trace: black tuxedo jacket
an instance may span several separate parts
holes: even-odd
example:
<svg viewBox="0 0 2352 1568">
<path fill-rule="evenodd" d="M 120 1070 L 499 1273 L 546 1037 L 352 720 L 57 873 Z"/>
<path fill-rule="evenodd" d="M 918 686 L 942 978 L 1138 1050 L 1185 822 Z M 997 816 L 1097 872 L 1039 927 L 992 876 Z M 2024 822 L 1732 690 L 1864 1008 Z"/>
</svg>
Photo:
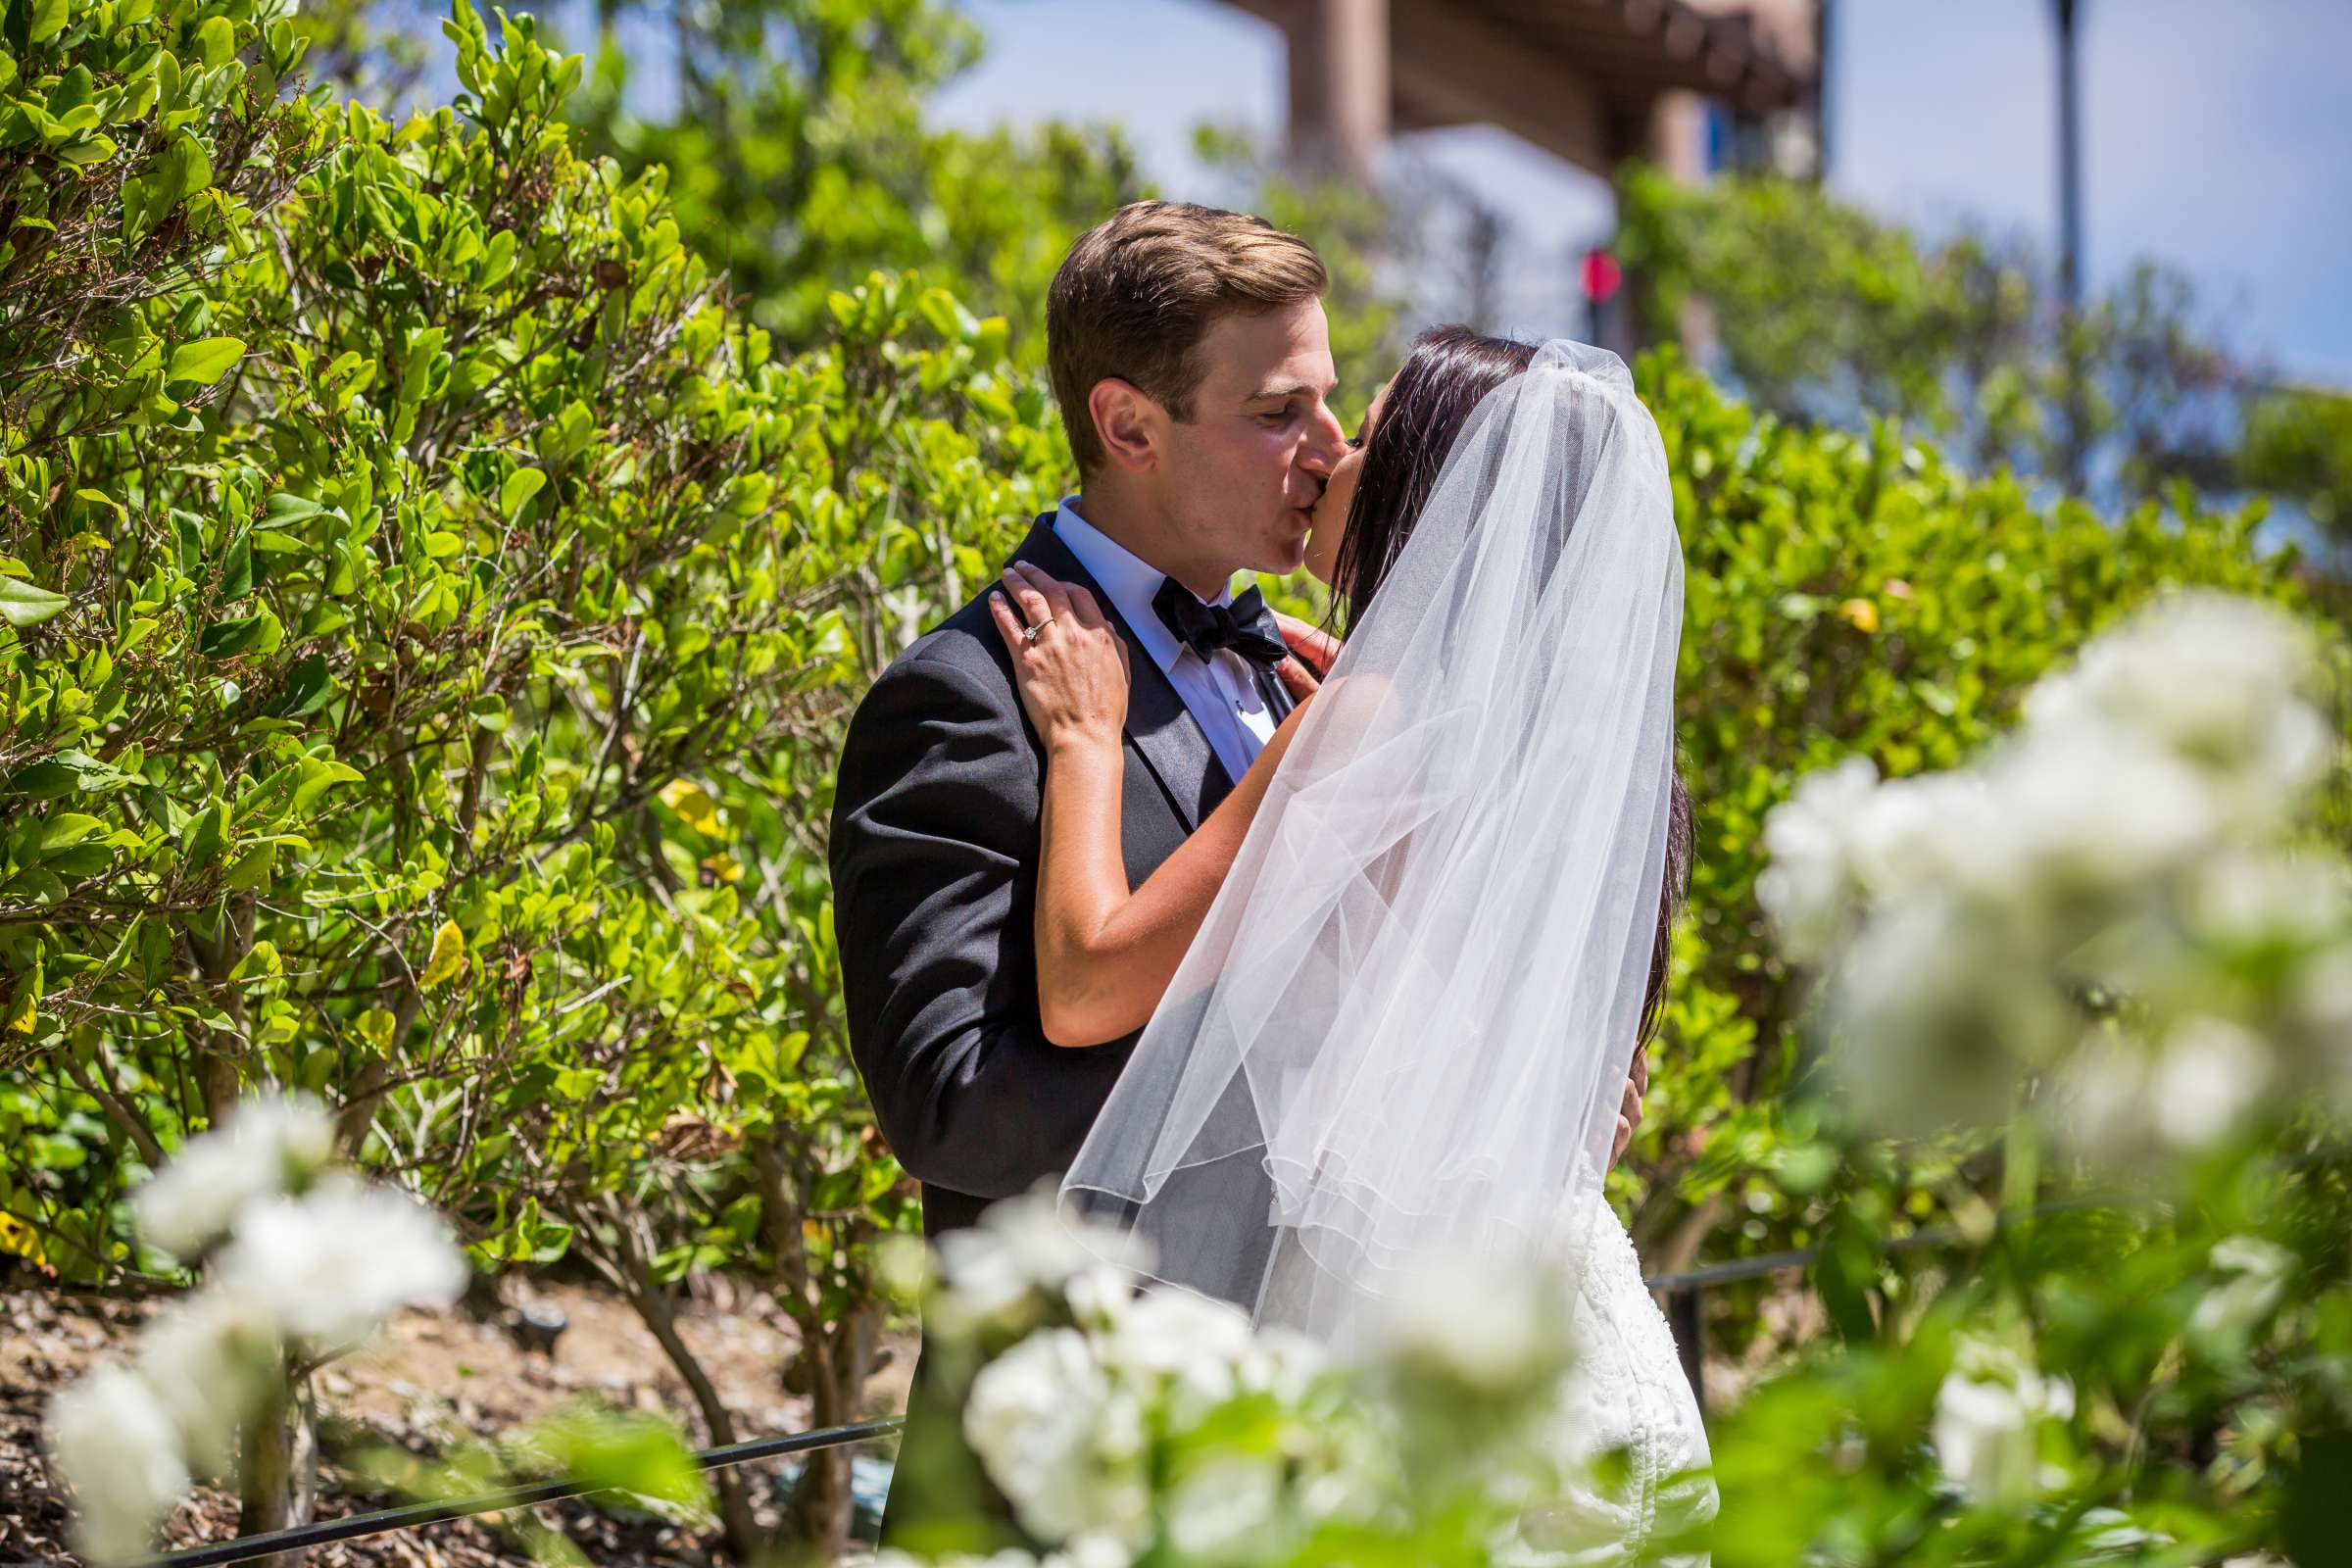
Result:
<svg viewBox="0 0 2352 1568">
<path fill-rule="evenodd" d="M 1068 1167 L 1133 1048 L 1135 1036 L 1087 1048 L 1056 1048 L 1041 1032 L 1033 930 L 1045 753 L 1020 705 L 1009 658 L 982 594 L 906 649 L 881 676 L 853 716 L 840 764 L 829 847 L 851 1047 L 882 1131 L 903 1166 L 920 1180 L 926 1235 L 972 1224 L 988 1202 L 1019 1194 Z M 1233 787 L 1200 727 L 1110 601 L 1051 528 L 1052 514 L 1039 518 L 1012 558 L 1090 589 L 1129 646 L 1131 677 L 1121 820 L 1126 874 L 1137 886 L 1183 842 Z M 961 1446 L 955 1391 L 940 1387 L 919 1362 L 885 1526 L 885 1543 L 917 1546 L 952 1544 L 920 1534 L 975 1505 L 1003 1520 L 1007 1513 Z M 1268 674 L 1260 681 L 1277 717 L 1294 706 L 1280 681 Z"/>
<path fill-rule="evenodd" d="M 851 1046 L 882 1130 L 902 1164 L 921 1182 L 926 1235 L 970 1224 L 984 1206 L 1066 1169 L 1128 1055 L 1135 1037 L 1076 1050 L 1049 1044 L 1040 1025 L 1032 930 L 1045 754 L 1021 708 L 1008 656 L 982 595 L 906 649 L 880 678 L 853 716 L 840 765 L 829 848 Z M 1223 799 L 1233 785 L 1181 699 L 1114 607 L 1050 526 L 1041 516 L 1011 558 L 1089 588 L 1129 645 L 1131 676 L 1121 823 L 1127 875 L 1139 885 Z M 1293 706 L 1277 678 L 1261 681 L 1278 717 Z"/>
</svg>

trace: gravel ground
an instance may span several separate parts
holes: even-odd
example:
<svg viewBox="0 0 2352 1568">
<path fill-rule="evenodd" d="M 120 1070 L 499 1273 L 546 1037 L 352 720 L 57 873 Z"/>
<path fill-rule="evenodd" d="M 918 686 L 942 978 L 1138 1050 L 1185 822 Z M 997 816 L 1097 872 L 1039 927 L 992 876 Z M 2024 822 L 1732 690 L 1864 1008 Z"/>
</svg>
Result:
<svg viewBox="0 0 2352 1568">
<path fill-rule="evenodd" d="M 551 1351 L 521 1344 L 508 1320 L 477 1321 L 462 1311 L 402 1313 L 371 1348 L 325 1368 L 318 1378 L 325 1449 L 318 1516 L 328 1520 L 392 1505 L 404 1499 L 370 1488 L 335 1459 L 373 1439 L 428 1454 L 458 1436 L 503 1432 L 583 1396 L 616 1408 L 674 1412 L 698 1449 L 710 1441 L 681 1383 L 636 1316 L 611 1293 L 580 1283 L 508 1281 L 507 1303 L 553 1306 L 567 1319 Z M 147 1304 L 22 1290 L 0 1293 L 0 1568 L 28 1563 L 74 1563 L 66 1545 L 67 1505 L 41 1452 L 38 1421 L 49 1397 L 100 1358 L 128 1351 Z M 696 1298 L 681 1307 L 679 1332 L 729 1400 L 742 1442 L 805 1429 L 808 1402 L 780 1388 L 779 1375 L 796 1341 L 791 1326 L 764 1295 L 724 1275 L 696 1281 Z M 536 1507 L 537 1517 L 569 1537 L 591 1562 L 687 1568 L 719 1562 L 715 1530 L 694 1530 L 638 1510 L 574 1499 Z M 514 1535 L 485 1515 L 312 1549 L 311 1567 L 488 1568 L 531 1561 Z M 171 1550 L 228 1539 L 236 1534 L 235 1498 L 215 1489 L 199 1489 L 170 1520 L 160 1544 Z M 912 1338 L 906 1335 L 868 1387 L 871 1414 L 902 1408 Z M 764 1524 L 779 1518 L 784 1465 L 761 1462 L 755 1498 Z M 882 1471 L 871 1459 L 859 1465 L 862 1492 L 872 1490 Z"/>
</svg>

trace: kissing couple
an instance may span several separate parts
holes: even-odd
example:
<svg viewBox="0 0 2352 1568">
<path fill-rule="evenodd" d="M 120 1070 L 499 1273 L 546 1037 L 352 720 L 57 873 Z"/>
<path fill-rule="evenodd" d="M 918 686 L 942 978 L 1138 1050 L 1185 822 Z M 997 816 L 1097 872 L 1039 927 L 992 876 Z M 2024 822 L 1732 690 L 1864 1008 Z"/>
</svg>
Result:
<svg viewBox="0 0 2352 1568">
<path fill-rule="evenodd" d="M 1682 564 L 1662 438 L 1614 355 L 1563 339 L 1538 347 L 1446 327 L 1420 338 L 1351 437 L 1335 420 L 1324 268 L 1309 245 L 1253 218 L 1182 203 L 1138 202 L 1079 239 L 1048 295 L 1048 358 L 1080 486 L 1028 531 L 998 583 L 902 652 L 857 710 L 841 760 L 829 850 L 852 1047 L 884 1135 L 921 1188 L 927 1236 L 973 1224 L 984 1206 L 1058 1176 L 1064 1211 L 1111 1219 L 1150 1241 L 1154 1276 L 1349 1349 L 1406 1270 L 1435 1257 L 1542 1254 L 1560 1261 L 1584 1360 L 1559 1443 L 1581 1452 L 1631 1448 L 1633 1484 L 1611 1494 L 1628 1542 L 1645 1538 L 1707 1450 L 1694 1398 L 1601 1181 L 1635 1127 L 1690 846 L 1690 808 L 1673 764 L 1672 691 L 1682 612 Z M 884 1540 L 914 1545 L 923 1521 L 975 1495 L 956 1418 L 919 1363 Z M 1333 632 L 1276 615 L 1236 575 L 1306 569 L 1331 589 Z"/>
</svg>

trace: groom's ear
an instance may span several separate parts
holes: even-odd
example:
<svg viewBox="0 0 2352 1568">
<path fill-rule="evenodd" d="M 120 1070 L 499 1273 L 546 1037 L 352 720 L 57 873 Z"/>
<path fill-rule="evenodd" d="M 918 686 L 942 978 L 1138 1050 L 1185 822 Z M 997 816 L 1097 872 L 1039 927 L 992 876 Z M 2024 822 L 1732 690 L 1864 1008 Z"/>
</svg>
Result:
<svg viewBox="0 0 2352 1568">
<path fill-rule="evenodd" d="M 1130 472 L 1145 472 L 1155 466 L 1166 452 L 1168 416 L 1165 410 L 1139 387 L 1121 378 L 1109 377 L 1097 381 L 1088 396 L 1089 413 L 1107 462 Z"/>
</svg>

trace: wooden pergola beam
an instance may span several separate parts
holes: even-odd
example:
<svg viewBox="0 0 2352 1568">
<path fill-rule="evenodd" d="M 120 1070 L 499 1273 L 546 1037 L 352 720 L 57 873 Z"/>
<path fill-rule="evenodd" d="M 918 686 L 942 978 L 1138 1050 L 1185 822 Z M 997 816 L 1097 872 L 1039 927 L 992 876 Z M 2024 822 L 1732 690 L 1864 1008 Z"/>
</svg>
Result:
<svg viewBox="0 0 2352 1568">
<path fill-rule="evenodd" d="M 1292 143 L 1298 157 L 1363 172 L 1389 130 L 1490 122 L 1604 178 L 1629 155 L 1655 154 L 1661 106 L 1690 119 L 1692 93 L 1721 98 L 1748 118 L 1803 104 L 1813 92 L 1806 65 L 1785 61 L 1747 13 L 1717 0 L 1229 0 L 1283 29 L 1288 42 Z"/>
<path fill-rule="evenodd" d="M 1616 154 L 1600 96 L 1589 80 L 1556 58 L 1534 54 L 1500 28 L 1445 0 L 1392 0 L 1393 78 L 1400 124 L 1421 129 L 1481 122 L 1494 124 L 1582 169 L 1606 176 Z"/>
</svg>

